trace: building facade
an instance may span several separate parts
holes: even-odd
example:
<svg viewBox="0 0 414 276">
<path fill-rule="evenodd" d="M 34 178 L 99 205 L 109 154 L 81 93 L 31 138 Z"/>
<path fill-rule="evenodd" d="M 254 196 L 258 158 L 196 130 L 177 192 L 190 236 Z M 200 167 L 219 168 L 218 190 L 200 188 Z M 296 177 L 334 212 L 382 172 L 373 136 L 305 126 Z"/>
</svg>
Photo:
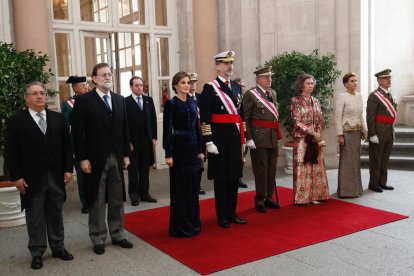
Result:
<svg viewBox="0 0 414 276">
<path fill-rule="evenodd" d="M 324 54 L 329 52 L 335 54 L 339 70 L 345 73 L 354 70 L 359 76 L 359 90 L 365 99 L 376 86 L 374 73 L 385 68 L 393 69 L 393 92 L 400 104 L 397 123 L 404 123 L 409 113 L 403 112 L 404 106 L 403 97 L 414 92 L 414 2 L 410 0 L 351 0 L 347 1 L 331 0 L 160 0 L 1 0 L 0 23 L 0 41 L 13 42 L 17 50 L 32 49 L 46 53 L 51 59 L 50 66 L 55 75 L 50 85 L 60 92 L 59 96 L 49 101 L 51 108 L 59 109 L 61 103 L 73 93 L 65 81 L 69 75 L 90 75 L 93 65 L 99 62 L 107 62 L 113 67 L 115 91 L 125 96 L 130 94 L 128 81 L 131 76 L 137 75 L 148 81 L 150 94 L 156 104 L 160 134 L 162 127 L 162 93 L 173 96 L 170 82 L 176 71 L 195 71 L 200 75 L 199 87 L 216 76 L 212 57 L 218 52 L 231 49 L 236 51 L 235 76 L 243 78 L 249 87 L 254 84 L 253 72 L 257 65 L 262 64 L 275 55 L 294 50 L 309 54 L 315 49 Z M 333 123 L 325 135 L 327 144 L 326 159 L 328 165 L 335 166 L 337 161 L 337 145 Z M 164 167 L 164 156 L 160 143 L 156 151 L 157 167 Z M 336 94 L 345 90 L 339 78 L 335 87 Z"/>
</svg>

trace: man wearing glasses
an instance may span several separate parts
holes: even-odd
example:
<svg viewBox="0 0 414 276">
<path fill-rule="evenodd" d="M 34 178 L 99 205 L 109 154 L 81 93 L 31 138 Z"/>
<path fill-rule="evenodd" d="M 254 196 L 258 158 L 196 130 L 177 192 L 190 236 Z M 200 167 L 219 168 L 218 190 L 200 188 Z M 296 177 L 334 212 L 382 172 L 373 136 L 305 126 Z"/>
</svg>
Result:
<svg viewBox="0 0 414 276">
<path fill-rule="evenodd" d="M 128 132 L 124 98 L 112 92 L 112 74 L 109 65 L 105 63 L 98 63 L 92 70 L 92 81 L 96 86 L 91 92 L 78 96 L 74 106 L 72 117 L 72 133 L 76 159 L 80 161 L 80 166 L 85 175 L 85 204 L 89 211 L 89 236 L 93 244 L 93 251 L 99 255 L 104 254 L 107 229 L 105 218 L 107 216 L 109 232 L 112 240 L 112 244 L 125 248 L 132 248 L 133 244 L 125 238 L 124 225 L 124 214 L 125 188 L 122 169 L 127 169 L 129 165 L 130 146 Z M 108 215 L 106 215 L 106 202 L 108 206 Z"/>
<path fill-rule="evenodd" d="M 73 256 L 64 248 L 64 229 L 62 215 L 63 204 L 66 198 L 65 187 L 71 180 L 73 168 L 73 154 L 68 127 L 62 114 L 46 109 L 46 88 L 41 82 L 33 82 L 26 86 L 24 97 L 28 109 L 19 112 L 8 120 L 6 127 L 5 158 L 11 178 L 21 195 L 22 210 L 26 209 L 26 222 L 29 239 L 28 247 L 32 257 L 31 269 L 39 269 L 43 267 L 42 257 L 47 247 L 47 240 L 52 251 L 52 256 L 66 261 L 73 260 Z"/>
<path fill-rule="evenodd" d="M 74 104 L 76 100 L 77 96 L 89 92 L 90 88 L 86 80 L 86 77 L 70 76 L 66 82 L 66 83 L 70 83 L 75 94 L 75 95 L 64 102 L 62 106 L 61 112 L 64 116 L 68 125 L 70 125 L 71 116 Z M 84 214 L 88 213 L 88 209 L 85 207 L 84 192 L 84 182 L 83 178 L 84 178 L 82 170 L 81 171 L 79 162 L 74 161 L 74 164 L 76 172 L 76 177 L 78 186 L 78 190 L 80 199 L 82 206 L 81 212 Z"/>
</svg>

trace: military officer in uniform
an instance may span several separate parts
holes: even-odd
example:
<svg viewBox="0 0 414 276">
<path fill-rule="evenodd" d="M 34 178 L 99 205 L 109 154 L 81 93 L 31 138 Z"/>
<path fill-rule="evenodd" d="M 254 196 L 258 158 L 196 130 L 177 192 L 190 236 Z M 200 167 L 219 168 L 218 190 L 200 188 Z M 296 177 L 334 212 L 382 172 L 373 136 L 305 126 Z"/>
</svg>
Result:
<svg viewBox="0 0 414 276">
<path fill-rule="evenodd" d="M 90 88 L 85 76 L 70 76 L 66 82 L 66 83 L 70 83 L 75 94 L 75 95 L 64 102 L 61 109 L 61 113 L 64 115 L 66 121 L 69 126 L 71 125 L 71 116 L 73 107 L 77 96 L 81 95 L 90 91 Z M 76 177 L 78 186 L 78 190 L 80 199 L 82 206 L 81 212 L 84 214 L 88 214 L 88 210 L 85 206 L 84 193 L 84 175 L 81 169 L 78 161 L 74 160 L 74 164 L 76 172 Z"/>
<path fill-rule="evenodd" d="M 246 124 L 246 144 L 251 152 L 251 158 L 253 171 L 255 179 L 256 194 L 254 199 L 256 211 L 264 213 L 267 208 L 280 209 L 280 205 L 272 199 L 273 192 L 276 186 L 276 169 L 278 153 L 278 141 L 282 138 L 278 123 L 277 96 L 275 91 L 271 89 L 272 75 L 271 67 L 258 68 L 255 72 L 257 86 L 247 91 L 244 95 L 242 104 L 243 108 L 243 113 Z"/>
<path fill-rule="evenodd" d="M 242 166 L 243 162 L 242 147 L 244 143 L 244 128 L 242 119 L 237 110 L 241 103 L 237 95 L 241 94 L 241 89 L 240 85 L 229 79 L 233 72 L 234 51 L 227 51 L 217 54 L 214 58 L 218 75 L 216 79 L 204 85 L 199 104 L 202 135 L 206 144 L 208 159 L 208 179 L 214 179 L 215 208 L 219 226 L 223 228 L 230 228 L 230 223 L 245 224 L 246 221 L 238 217 L 236 212 L 238 184 L 238 180 L 242 175 Z"/>
<path fill-rule="evenodd" d="M 200 99 L 200 93 L 196 93 L 197 87 L 198 74 L 195 72 L 190 72 L 192 73 L 188 73 L 188 74 L 190 78 L 190 89 L 188 95 L 188 96 L 196 101 L 198 107 Z M 201 184 L 202 174 L 204 170 L 205 169 L 200 170 L 199 179 L 200 186 L 199 193 L 201 195 L 202 195 L 206 194 L 205 190 L 201 188 Z"/>
<path fill-rule="evenodd" d="M 375 192 L 383 192 L 383 190 L 393 190 L 394 187 L 387 185 L 387 168 L 390 155 L 393 146 L 394 136 L 394 124 L 396 116 L 396 109 L 397 105 L 389 90 L 391 86 L 391 69 L 386 69 L 375 74 L 379 85 L 379 87 L 369 95 L 367 103 L 367 122 L 369 142 L 369 168 L 370 174 L 369 189 Z"/>
</svg>

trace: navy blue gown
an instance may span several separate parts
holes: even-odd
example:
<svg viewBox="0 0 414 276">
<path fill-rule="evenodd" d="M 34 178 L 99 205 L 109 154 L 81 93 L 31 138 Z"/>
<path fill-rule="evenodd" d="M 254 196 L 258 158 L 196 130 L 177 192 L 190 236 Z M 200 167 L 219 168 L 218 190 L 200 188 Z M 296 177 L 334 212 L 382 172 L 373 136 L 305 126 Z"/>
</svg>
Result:
<svg viewBox="0 0 414 276">
<path fill-rule="evenodd" d="M 175 97 L 166 102 L 164 109 L 163 132 L 163 146 L 166 158 L 173 157 L 173 166 L 169 168 L 170 178 L 170 214 L 169 235 L 177 237 L 190 237 L 199 234 L 201 229 L 200 219 L 199 198 L 199 176 L 200 172 L 203 168 L 202 160 L 198 159 L 198 154 L 203 152 L 201 136 L 196 102 L 189 97 L 185 102 Z"/>
</svg>

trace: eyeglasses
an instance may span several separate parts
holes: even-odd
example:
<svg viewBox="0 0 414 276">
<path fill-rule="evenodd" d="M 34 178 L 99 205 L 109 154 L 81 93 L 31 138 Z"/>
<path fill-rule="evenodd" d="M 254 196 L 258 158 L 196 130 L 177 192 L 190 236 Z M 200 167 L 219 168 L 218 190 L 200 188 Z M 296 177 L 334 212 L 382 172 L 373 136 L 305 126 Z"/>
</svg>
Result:
<svg viewBox="0 0 414 276">
<path fill-rule="evenodd" d="M 41 91 L 41 92 L 25 93 L 25 95 L 32 96 L 40 96 L 38 95 L 45 96 L 47 93 L 45 91 Z"/>
<path fill-rule="evenodd" d="M 104 78 L 108 77 L 112 77 L 112 73 L 106 73 L 98 75 L 99 76 Z"/>
</svg>

